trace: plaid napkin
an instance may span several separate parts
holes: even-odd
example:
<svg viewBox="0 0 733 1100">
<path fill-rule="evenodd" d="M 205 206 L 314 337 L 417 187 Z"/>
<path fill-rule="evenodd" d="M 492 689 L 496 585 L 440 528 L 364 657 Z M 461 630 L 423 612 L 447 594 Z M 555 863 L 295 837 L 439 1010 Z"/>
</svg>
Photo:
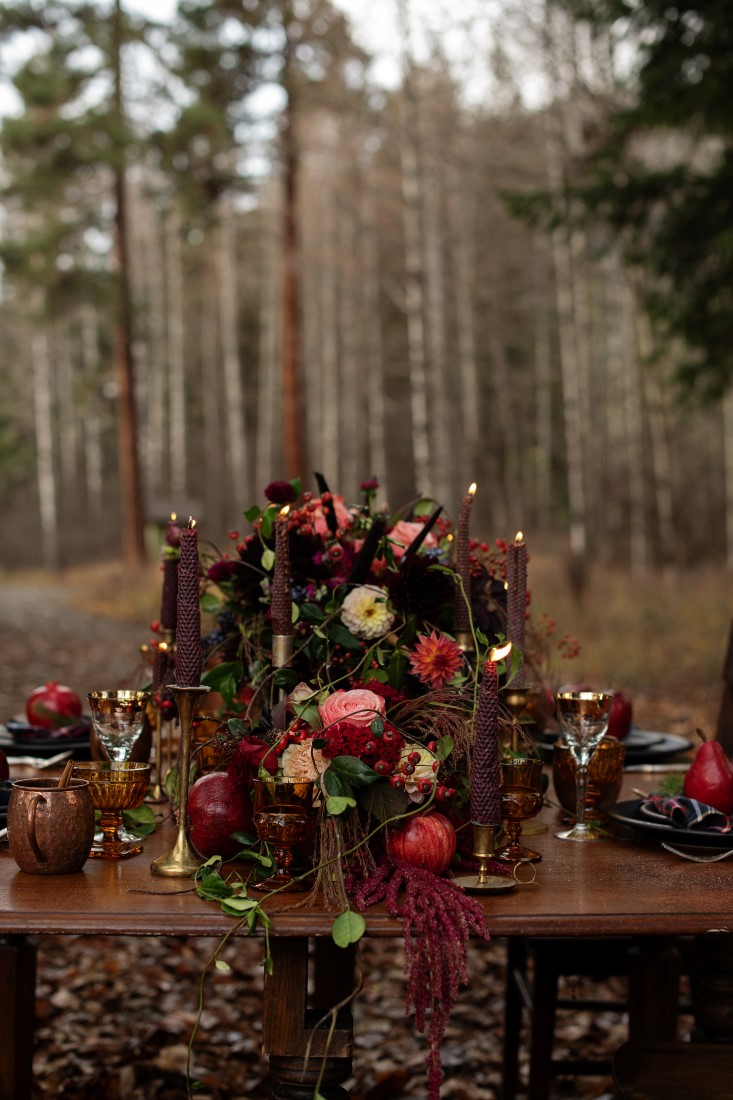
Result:
<svg viewBox="0 0 733 1100">
<path fill-rule="evenodd" d="M 682 796 L 667 797 L 663 796 L 650 796 L 642 803 L 670 819 L 670 823 L 676 827 L 694 829 L 698 831 L 712 831 L 718 833 L 727 833 L 733 831 L 733 818 L 700 801 Z"/>
</svg>

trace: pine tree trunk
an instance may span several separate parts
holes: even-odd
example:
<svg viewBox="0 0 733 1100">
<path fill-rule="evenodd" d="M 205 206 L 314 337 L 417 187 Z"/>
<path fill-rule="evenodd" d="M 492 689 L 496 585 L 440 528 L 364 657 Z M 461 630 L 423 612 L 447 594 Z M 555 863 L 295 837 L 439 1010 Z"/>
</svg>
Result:
<svg viewBox="0 0 733 1100">
<path fill-rule="evenodd" d="M 443 235 L 441 230 L 445 222 L 445 215 L 442 206 L 437 164 L 433 164 L 425 174 L 424 199 L 425 213 L 423 231 L 425 260 L 426 322 L 430 387 L 431 429 L 430 445 L 432 472 L 431 494 L 439 501 L 450 501 L 452 476 L 456 448 L 450 444 L 459 427 L 447 391 L 447 346 L 445 309 L 446 285 L 443 258 Z"/>
<path fill-rule="evenodd" d="M 726 565 L 729 570 L 733 570 L 733 390 L 728 390 L 722 401 L 723 437 L 724 480 L 725 490 L 725 522 L 726 544 Z"/>
<path fill-rule="evenodd" d="M 55 367 L 59 420 L 59 461 L 62 486 L 73 491 L 76 485 L 78 476 L 77 449 L 77 431 L 79 419 L 76 411 L 73 360 L 68 324 L 64 321 L 57 321 L 53 327 L 53 356 Z"/>
<path fill-rule="evenodd" d="M 363 372 L 358 371 L 354 344 L 355 332 L 355 292 L 354 267 L 357 245 L 351 213 L 341 205 L 338 209 L 339 213 L 338 241 L 340 246 L 337 254 L 342 258 L 338 314 L 340 341 L 342 352 L 341 373 L 344 384 L 342 388 L 342 420 L 345 444 L 341 456 L 341 474 L 339 483 L 348 499 L 354 499 L 360 480 L 360 465 L 363 453 L 362 436 L 364 396 L 362 382 Z"/>
<path fill-rule="evenodd" d="M 114 244 L 116 261 L 117 291 L 114 345 L 115 375 L 117 384 L 119 461 L 122 498 L 122 543 L 125 559 L 129 565 L 140 566 L 145 560 L 143 500 L 137 441 L 137 420 L 135 396 L 135 375 L 133 349 L 133 323 L 129 276 L 129 233 L 125 167 L 121 164 L 114 172 L 115 228 Z M 122 59 L 122 19 L 121 0 L 116 0 L 114 23 L 114 86 L 115 112 L 120 125 L 123 120 Z"/>
<path fill-rule="evenodd" d="M 534 288 L 534 316 L 535 426 L 534 500 L 537 524 L 541 531 L 548 531 L 551 525 L 552 511 L 552 445 L 553 441 L 551 337 L 549 309 L 546 297 L 545 288 L 549 280 L 546 259 L 546 252 L 535 236 L 534 243 L 535 271 L 537 278 Z"/>
<path fill-rule="evenodd" d="M 281 455 L 274 456 L 275 424 L 279 374 L 278 366 L 282 358 L 279 342 L 280 331 L 277 270 L 280 247 L 279 236 L 274 227 L 273 213 L 268 203 L 262 203 L 260 229 L 262 240 L 262 263 L 259 287 L 260 338 L 259 351 L 257 440 L 256 453 L 256 483 L 261 490 L 269 481 L 281 476 Z"/>
<path fill-rule="evenodd" d="M 244 393 L 239 351 L 237 304 L 238 290 L 236 244 L 236 220 L 231 205 L 223 204 L 220 208 L 217 255 L 219 313 L 226 412 L 227 453 L 229 466 L 231 491 L 235 500 L 243 500 L 249 484 L 245 421 L 244 416 Z"/>
<path fill-rule="evenodd" d="M 185 366 L 185 296 L 181 242 L 181 223 L 178 208 L 173 203 L 167 215 L 165 227 L 165 264 L 167 293 L 166 304 L 168 359 L 168 404 L 170 467 L 170 492 L 174 501 L 187 497 L 188 471 L 186 442 L 187 426 L 187 384 Z"/>
<path fill-rule="evenodd" d="M 297 111 L 292 81 L 289 77 L 290 54 L 293 44 L 287 43 L 283 83 L 286 93 L 286 103 L 281 134 L 283 177 L 283 232 L 282 303 L 282 432 L 285 467 L 288 478 L 301 477 L 307 468 L 307 453 L 304 429 L 305 420 L 301 354 L 300 299 L 299 154 L 295 129 Z"/>
<path fill-rule="evenodd" d="M 629 502 L 630 563 L 632 574 L 642 574 L 647 566 L 646 514 L 645 507 L 645 478 L 643 448 L 643 422 L 642 389 L 633 328 L 635 306 L 632 290 L 621 266 L 619 257 L 619 285 L 624 355 L 624 402 L 627 438 L 627 453 L 629 484 Z"/>
<path fill-rule="evenodd" d="M 376 222 L 375 196 L 367 175 L 362 192 L 361 207 L 361 252 L 363 299 L 363 334 L 367 381 L 368 469 L 364 471 L 365 477 L 376 476 L 386 479 L 388 467 L 386 440 L 386 412 L 384 394 L 385 388 L 380 300 L 379 240 Z"/>
<path fill-rule="evenodd" d="M 320 350 L 320 432 L 315 437 L 321 445 L 313 449 L 319 453 L 321 469 L 330 485 L 341 485 L 339 430 L 341 403 L 341 378 L 339 368 L 338 343 L 338 273 L 337 269 L 338 245 L 336 218 L 336 206 L 333 195 L 324 187 L 321 205 L 321 238 L 324 246 L 321 255 L 320 302 L 320 327 L 321 331 Z"/>
<path fill-rule="evenodd" d="M 86 303 L 80 310 L 80 342 L 85 388 L 89 395 L 83 419 L 83 442 L 88 514 L 93 528 L 98 528 L 103 509 L 103 458 L 99 390 L 99 354 L 98 321 L 95 307 Z"/>
<path fill-rule="evenodd" d="M 39 293 L 36 297 L 31 333 L 31 350 L 33 381 L 33 400 L 36 447 L 36 468 L 43 561 L 48 570 L 57 570 L 60 565 L 57 488 L 55 464 L 52 413 L 52 381 L 48 332 L 43 316 Z"/>
</svg>

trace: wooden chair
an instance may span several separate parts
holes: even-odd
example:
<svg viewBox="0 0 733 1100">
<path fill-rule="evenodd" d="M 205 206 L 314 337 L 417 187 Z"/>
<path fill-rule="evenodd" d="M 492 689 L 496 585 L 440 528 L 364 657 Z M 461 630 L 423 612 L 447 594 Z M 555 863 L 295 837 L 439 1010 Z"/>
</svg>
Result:
<svg viewBox="0 0 733 1100">
<path fill-rule="evenodd" d="M 612 1065 L 615 1100 L 729 1100 L 733 1094 L 733 1045 L 713 1043 L 653 1042 L 630 1042 L 622 1045 L 615 1054 Z"/>
<path fill-rule="evenodd" d="M 611 1060 L 553 1058 L 554 1036 L 557 1011 L 565 1009 L 577 1011 L 584 1008 L 629 1014 L 629 1035 L 636 1038 L 672 1039 L 676 1036 L 679 1001 L 680 951 L 676 941 L 624 937 L 566 938 L 527 937 L 509 940 L 506 985 L 503 1084 L 503 1100 L 514 1100 L 519 1091 L 519 1052 L 523 1009 L 528 1013 L 529 1076 L 526 1094 L 529 1100 L 548 1100 L 552 1077 L 562 1074 L 605 1076 L 611 1074 Z M 558 992 L 559 977 L 571 975 L 601 979 L 612 976 L 628 975 L 628 997 L 622 1001 L 592 998 L 559 998 Z"/>
</svg>

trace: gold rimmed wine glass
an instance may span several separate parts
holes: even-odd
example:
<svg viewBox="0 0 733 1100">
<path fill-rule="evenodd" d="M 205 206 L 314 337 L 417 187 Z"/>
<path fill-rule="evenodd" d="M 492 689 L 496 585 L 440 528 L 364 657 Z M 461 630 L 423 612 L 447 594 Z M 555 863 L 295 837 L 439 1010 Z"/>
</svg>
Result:
<svg viewBox="0 0 733 1100">
<path fill-rule="evenodd" d="M 127 761 L 83 761 L 74 763 L 73 776 L 88 781 L 90 794 L 95 810 L 102 811 L 99 826 L 102 832 L 102 842 L 95 841 L 90 853 L 91 858 L 124 859 L 142 852 L 144 844 L 137 838 L 124 839 L 118 834 L 123 822 L 123 811 L 141 806 L 150 780 L 151 765 Z"/>
<path fill-rule="evenodd" d="M 494 854 L 495 859 L 513 863 L 541 860 L 541 854 L 523 845 L 519 839 L 523 822 L 537 815 L 543 806 L 542 780 L 543 776 L 543 764 L 541 759 L 534 757 L 515 757 L 501 760 L 501 788 L 500 795 L 502 816 L 506 821 L 506 842 Z"/>
<path fill-rule="evenodd" d="M 613 697 L 611 693 L 582 691 L 578 692 L 560 692 L 555 696 L 558 719 L 562 735 L 576 764 L 576 821 L 572 828 L 554 834 L 560 839 L 581 842 L 596 841 L 604 835 L 587 822 L 587 794 L 589 763 L 608 728 L 609 716 Z"/>
<path fill-rule="evenodd" d="M 314 781 L 288 777 L 259 779 L 254 782 L 253 823 L 259 839 L 273 846 L 274 872 L 265 880 L 252 885 L 259 890 L 278 890 L 299 891 L 308 888 L 305 884 L 294 880 L 291 869 L 293 860 L 293 848 L 312 839 L 315 829 L 313 802 L 315 787 Z"/>
<path fill-rule="evenodd" d="M 132 690 L 90 691 L 87 696 L 91 709 L 93 726 L 99 741 L 111 760 L 117 762 L 129 760 L 135 742 L 142 731 L 145 720 L 147 705 L 151 698 L 151 692 Z"/>
</svg>

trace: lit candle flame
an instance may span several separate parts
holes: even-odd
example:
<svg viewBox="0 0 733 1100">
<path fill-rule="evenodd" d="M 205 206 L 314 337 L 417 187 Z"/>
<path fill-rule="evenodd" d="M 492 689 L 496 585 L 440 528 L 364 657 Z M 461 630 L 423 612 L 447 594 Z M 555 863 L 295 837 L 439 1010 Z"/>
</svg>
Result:
<svg viewBox="0 0 733 1100">
<path fill-rule="evenodd" d="M 193 517 L 189 516 L 188 525 L 189 530 L 192 530 L 196 528 L 196 521 Z"/>
<path fill-rule="evenodd" d="M 477 488 L 477 483 L 472 482 L 468 489 L 468 495 L 473 496 L 475 495 Z"/>
<path fill-rule="evenodd" d="M 171 512 L 170 519 L 171 522 L 175 522 L 177 518 L 177 516 L 176 512 Z"/>
<path fill-rule="evenodd" d="M 158 647 L 159 651 L 167 651 L 168 649 L 168 645 L 166 642 L 162 641 L 158 643 Z"/>
<path fill-rule="evenodd" d="M 523 533 L 521 530 L 516 533 L 515 538 L 515 543 L 521 543 L 523 540 Z"/>
<path fill-rule="evenodd" d="M 497 663 L 506 657 L 510 652 L 512 648 L 512 642 L 508 642 L 502 647 L 495 647 L 491 649 L 489 656 L 490 662 Z"/>
<path fill-rule="evenodd" d="M 285 505 L 278 514 L 280 519 L 286 517 L 289 513 L 290 509 L 290 505 Z"/>
</svg>

